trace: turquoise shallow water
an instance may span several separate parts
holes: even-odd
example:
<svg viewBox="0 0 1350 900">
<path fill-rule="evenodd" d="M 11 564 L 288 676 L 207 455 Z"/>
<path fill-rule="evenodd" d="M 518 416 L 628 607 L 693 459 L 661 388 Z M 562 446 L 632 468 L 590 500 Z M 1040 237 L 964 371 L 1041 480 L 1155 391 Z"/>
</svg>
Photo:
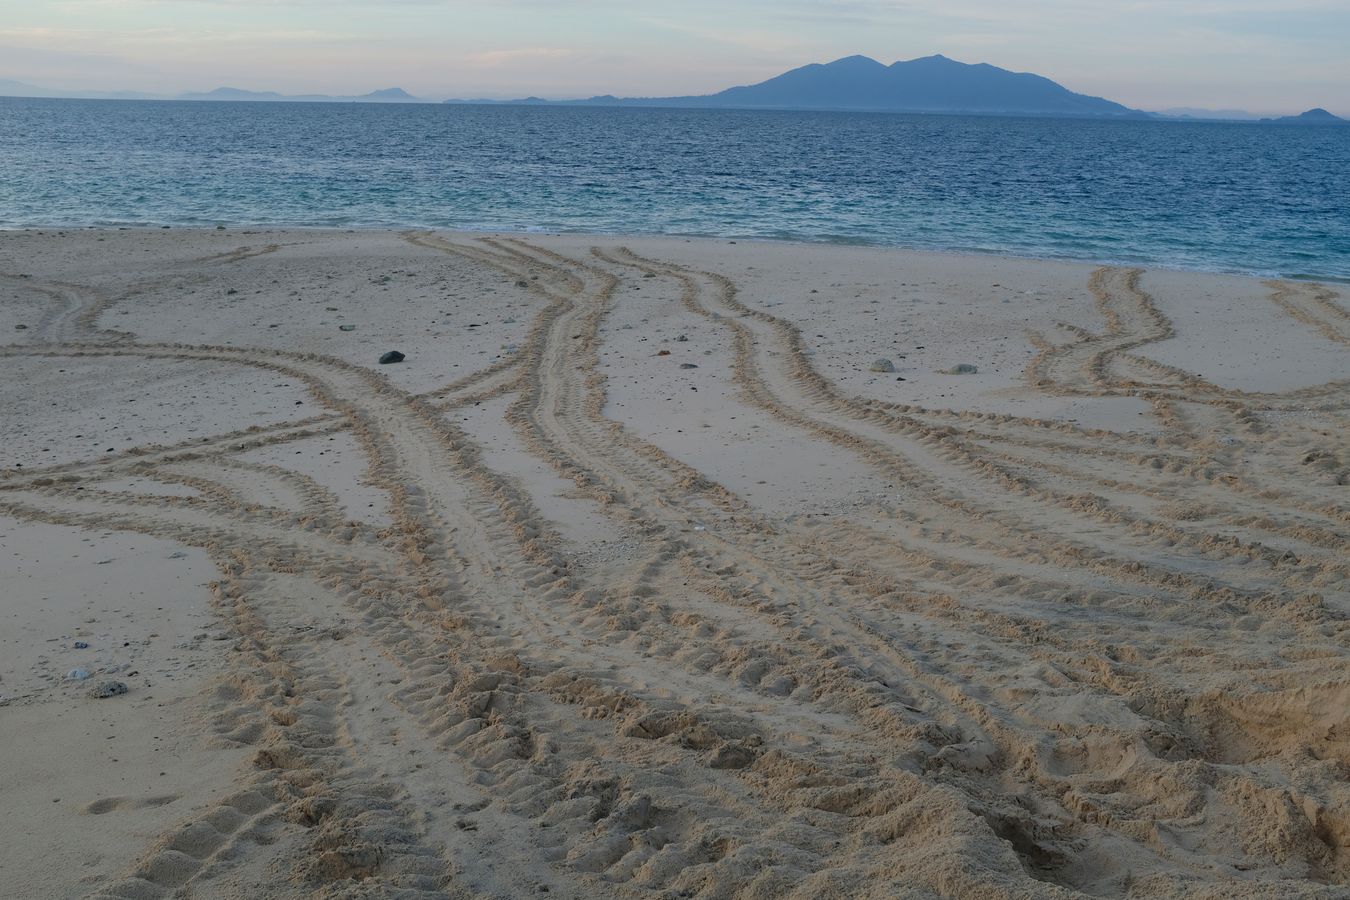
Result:
<svg viewBox="0 0 1350 900">
<path fill-rule="evenodd" d="M 0 227 L 108 225 L 266 225 L 656 233 L 848 242 L 1350 280 L 1350 128 L 835 113 L 415 105 L 214 103 L 0 99 Z"/>
</svg>

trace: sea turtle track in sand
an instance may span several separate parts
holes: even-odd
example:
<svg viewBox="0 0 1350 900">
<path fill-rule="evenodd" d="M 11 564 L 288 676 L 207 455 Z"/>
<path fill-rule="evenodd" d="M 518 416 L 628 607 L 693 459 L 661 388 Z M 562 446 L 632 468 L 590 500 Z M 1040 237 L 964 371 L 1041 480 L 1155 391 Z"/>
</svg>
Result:
<svg viewBox="0 0 1350 900">
<path fill-rule="evenodd" d="M 1267 284 L 1273 291 L 1269 298 L 1291 317 L 1316 329 L 1328 339 L 1344 345 L 1350 345 L 1350 312 L 1336 302 L 1338 294 L 1321 285 L 1282 281 L 1272 281 Z"/>
<path fill-rule="evenodd" d="M 617 498 L 621 498 L 632 492 L 636 479 L 627 483 L 628 492 L 616 491 L 611 485 L 623 477 L 612 471 L 597 475 L 593 465 L 598 461 L 605 460 L 613 456 L 597 444 L 593 444 L 584 450 L 574 452 L 570 457 L 564 456 L 560 466 L 584 483 L 599 482 L 604 485 L 606 498 L 612 502 Z M 599 298 L 596 305 L 603 306 L 604 295 L 609 292 L 603 285 L 595 292 Z M 641 450 L 641 455 L 648 459 L 656 457 L 649 447 Z M 570 334 L 571 340 L 586 339 L 584 330 L 579 334 Z M 590 406 L 592 417 L 595 409 L 601 404 L 592 399 Z M 557 458 L 558 451 L 545 449 L 546 453 Z M 672 472 L 681 473 L 681 467 L 677 465 L 671 466 Z M 718 573 L 725 578 L 728 573 L 724 570 Z M 1200 600 L 1199 595 L 1189 599 Z M 1134 572 L 1140 568 L 1135 563 Z M 558 445 L 565 444 L 565 437 Z M 581 418 L 574 414 L 573 419 Z M 669 505 L 664 503 L 651 505 Z M 586 468 L 588 462 L 591 468 Z"/>
<path fill-rule="evenodd" d="M 0 480 L 0 509 L 20 518 L 145 532 L 207 549 L 222 570 L 215 606 L 237 640 L 235 664 L 210 697 L 218 740 L 256 747 L 254 767 L 222 803 L 171 829 L 103 895 L 163 897 L 178 889 L 401 896 L 657 896 L 888 896 L 903 890 L 975 896 L 1144 896 L 1249 890 L 1333 897 L 1349 876 L 1350 795 L 1328 774 L 1350 764 L 1343 713 L 1347 689 L 1343 497 L 1308 489 L 1299 478 L 1312 468 L 1335 481 L 1340 458 L 1299 429 L 1266 429 L 1262 414 L 1296 405 L 1343 411 L 1345 385 L 1240 397 L 1138 354 L 1173 328 L 1142 291 L 1140 272 L 1103 268 L 1088 284 L 1107 326 L 1043 348 L 1027 375 L 1042 390 L 1145 396 L 1170 429 L 1155 437 L 848 397 L 812 365 L 800 328 L 745 303 L 727 277 L 608 246 L 575 258 L 533 242 L 410 234 L 411 245 L 502 273 L 542 304 L 516 352 L 420 396 L 369 370 L 323 355 L 221 346 L 154 344 L 98 329 L 108 296 L 77 285 L 25 285 L 59 308 L 26 344 L 0 349 L 0 357 L 128 358 L 229 363 L 293 377 L 326 409 L 316 417 L 18 474 Z M 844 521 L 771 516 L 612 416 L 599 350 L 626 281 L 642 281 L 725 335 L 740 402 L 769 414 L 783 430 L 824 440 L 894 480 L 903 492 Z M 627 563 L 580 567 L 527 490 L 445 411 L 499 397 L 518 445 L 576 484 L 579 501 L 626 529 L 641 549 Z M 392 524 L 383 529 L 351 520 L 323 478 L 240 454 L 343 431 L 357 441 L 370 483 L 388 497 Z M 1298 284 L 1274 303 L 1325 324 L 1339 307 Z M 195 492 L 176 498 L 100 487 L 127 473 Z M 211 257 L 244 267 L 255 256 L 233 250 Z"/>
</svg>

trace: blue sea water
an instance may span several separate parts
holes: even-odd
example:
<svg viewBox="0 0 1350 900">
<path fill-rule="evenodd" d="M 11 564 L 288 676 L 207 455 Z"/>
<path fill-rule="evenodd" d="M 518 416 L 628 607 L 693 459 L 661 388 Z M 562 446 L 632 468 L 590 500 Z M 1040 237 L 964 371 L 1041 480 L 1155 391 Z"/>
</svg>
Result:
<svg viewBox="0 0 1350 900">
<path fill-rule="evenodd" d="M 0 227 L 102 225 L 263 225 L 653 233 L 860 243 L 1350 280 L 1350 127 L 1280 127 L 1228 124 L 804 112 L 491 106 L 39 100 L 0 98 Z"/>
</svg>

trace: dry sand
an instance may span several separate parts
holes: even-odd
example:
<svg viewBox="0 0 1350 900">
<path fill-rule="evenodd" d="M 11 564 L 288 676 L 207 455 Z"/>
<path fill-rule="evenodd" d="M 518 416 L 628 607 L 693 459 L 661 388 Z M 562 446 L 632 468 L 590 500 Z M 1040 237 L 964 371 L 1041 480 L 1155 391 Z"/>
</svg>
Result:
<svg viewBox="0 0 1350 900">
<path fill-rule="evenodd" d="M 1300 897 L 1350 896 L 1350 581 L 1349 301 L 1339 288 L 1206 275 L 837 247 L 652 239 L 329 232 L 92 230 L 0 233 L 1 441 L 0 446 L 0 892 L 9 897 Z M 127 694 L 93 700 L 90 684 L 121 680 Z M 375 365 L 390 348 L 408 354 L 401 365 Z"/>
</svg>

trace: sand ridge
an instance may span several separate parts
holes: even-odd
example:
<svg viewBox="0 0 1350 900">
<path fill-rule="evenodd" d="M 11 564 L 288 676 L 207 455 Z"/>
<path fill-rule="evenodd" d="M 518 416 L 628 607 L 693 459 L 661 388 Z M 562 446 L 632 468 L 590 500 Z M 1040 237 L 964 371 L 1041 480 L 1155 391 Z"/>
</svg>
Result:
<svg viewBox="0 0 1350 900">
<path fill-rule="evenodd" d="M 1147 355 L 1179 330 L 1148 293 L 1148 272 L 1106 267 L 1088 273 L 1074 318 L 1027 328 L 1027 365 L 1003 395 L 1139 401 L 1153 421 L 1110 428 L 854 394 L 832 377 L 786 303 L 769 310 L 742 299 L 748 285 L 715 269 L 721 252 L 678 241 L 412 234 L 373 238 L 406 278 L 408 315 L 447 298 L 412 293 L 443 281 L 502 286 L 503 298 L 465 297 L 473 330 L 495 301 L 531 311 L 495 359 L 437 384 L 304 347 L 306 324 L 292 321 L 253 344 L 152 339 L 156 306 L 223 279 L 306 292 L 370 235 L 313 233 L 230 246 L 230 234 L 161 238 L 152 270 L 119 276 L 116 261 L 53 265 L 51 277 L 6 275 L 5 288 L 46 310 L 0 360 L 228 366 L 304 386 L 304 414 L 54 465 L 5 469 L 0 510 L 19 520 L 134 532 L 206 550 L 222 573 L 211 592 L 232 655 L 202 689 L 201 719 L 216 742 L 252 753 L 230 789 L 190 816 L 173 811 L 160 838 L 137 859 L 95 875 L 78 894 L 159 897 L 185 891 L 227 896 L 841 896 L 1341 896 L 1350 877 L 1346 649 L 1346 408 L 1350 371 L 1289 391 L 1236 391 Z M 850 500 L 821 494 L 802 469 L 798 514 L 767 513 L 730 486 L 757 453 L 784 453 L 793 440 L 819 442 L 864 471 Z M 341 431 L 360 454 L 342 465 L 386 499 L 388 523 L 356 519 L 319 470 L 242 458 L 263 449 L 322 452 Z M 702 470 L 687 463 L 692 436 L 661 429 L 662 409 L 679 410 L 723 379 L 720 406 L 756 423 Z M 611 325 L 623 305 L 717 336 L 697 365 L 637 396 L 623 379 L 667 362 L 673 342 Z M 1268 300 L 1311 339 L 1344 343 L 1345 302 L 1330 287 L 1272 282 Z M 501 401 L 500 436 L 552 471 L 549 480 L 506 471 L 455 411 Z M 905 256 L 873 250 L 867 274 L 881 282 L 904 271 Z M 612 396 L 620 389 L 651 404 L 618 417 Z M 576 524 L 598 514 L 613 523 L 603 541 Z M 118 488 L 128 476 L 166 486 L 152 493 Z M 422 353 L 455 354 L 454 341 L 437 338 Z M 749 259 L 772 261 L 774 247 L 745 247 Z"/>
</svg>

